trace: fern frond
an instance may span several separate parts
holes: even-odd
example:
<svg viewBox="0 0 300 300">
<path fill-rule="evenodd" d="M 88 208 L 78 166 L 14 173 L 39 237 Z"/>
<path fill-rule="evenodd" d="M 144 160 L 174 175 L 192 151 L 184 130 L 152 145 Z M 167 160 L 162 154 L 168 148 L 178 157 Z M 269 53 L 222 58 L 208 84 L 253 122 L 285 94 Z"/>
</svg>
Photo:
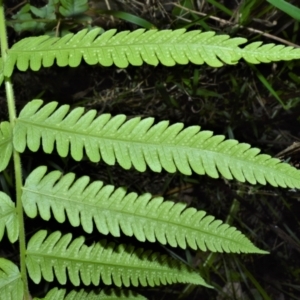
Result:
<svg viewBox="0 0 300 300">
<path fill-rule="evenodd" d="M 70 17 L 78 15 L 88 10 L 89 6 L 88 5 L 87 0 L 60 0 L 61 7 L 60 5 L 59 10 L 59 11 L 62 15 L 66 17 Z"/>
<path fill-rule="evenodd" d="M 52 288 L 47 294 L 44 298 L 34 298 L 34 300 L 97 300 L 124 300 L 128 299 L 139 300 L 145 300 L 147 299 L 143 296 L 129 290 L 107 289 L 95 290 L 87 292 L 83 289 L 76 291 L 74 290 L 66 295 L 66 289 Z"/>
<path fill-rule="evenodd" d="M 108 243 L 104 240 L 89 246 L 84 245 L 84 237 L 79 237 L 72 241 L 72 234 L 67 234 L 63 236 L 60 232 L 55 232 L 51 234 L 45 239 L 47 235 L 47 231 L 41 230 L 34 235 L 30 240 L 28 244 L 26 262 L 27 267 L 30 277 L 35 283 L 39 283 L 42 277 L 47 281 L 53 282 L 54 278 L 54 274 L 60 284 L 66 284 L 67 280 L 67 271 L 69 278 L 73 285 L 78 286 L 81 280 L 86 285 L 95 284 L 97 287 L 102 280 L 107 285 L 113 284 L 119 287 L 123 285 L 127 287 L 131 285 L 136 286 L 140 285 L 145 286 L 151 286 L 181 282 L 202 285 L 209 287 L 205 282 L 200 275 L 192 270 L 184 264 L 170 257 L 151 251 L 145 251 L 141 248 L 137 249 L 130 245 L 126 245 L 122 244 L 117 246 L 113 243 Z"/>
<path fill-rule="evenodd" d="M 280 45 L 276 45 L 272 43 L 268 44 L 262 44 L 262 42 L 254 42 L 244 47 L 241 51 L 241 56 L 248 62 L 253 64 L 266 63 L 281 61 L 287 61 L 300 58 L 300 49 L 289 46 Z"/>
<path fill-rule="evenodd" d="M 141 119 L 136 117 L 126 121 L 126 116 L 120 115 L 113 117 L 107 113 L 95 118 L 97 113 L 94 109 L 84 113 L 84 108 L 78 107 L 69 113 L 69 105 L 64 105 L 56 109 L 58 102 L 52 102 L 41 108 L 43 102 L 39 100 L 33 100 L 24 107 L 16 121 L 13 143 L 17 151 L 23 152 L 27 145 L 31 151 L 37 151 L 42 141 L 43 150 L 47 153 L 52 153 L 55 145 L 60 156 L 65 157 L 70 153 L 73 158 L 78 161 L 83 158 L 83 149 L 91 161 L 98 162 L 102 159 L 109 165 L 114 165 L 117 161 L 123 168 L 128 169 L 132 166 L 141 172 L 145 171 L 147 164 L 152 171 L 159 172 L 163 169 L 171 173 L 178 171 L 189 176 L 193 171 L 198 174 L 206 174 L 214 178 L 219 178 L 219 173 L 227 179 L 236 179 L 242 182 L 248 181 L 252 184 L 259 183 L 265 185 L 267 182 L 274 186 L 300 188 L 300 171 L 291 166 L 265 154 L 259 154 L 260 150 L 256 148 L 250 148 L 250 144 L 240 143 L 235 140 L 224 140 L 224 136 L 220 135 L 215 136 L 209 131 L 200 131 L 200 126 L 193 126 L 183 129 L 184 125 L 179 123 L 170 126 L 167 120 L 154 125 L 154 118 Z"/>
<path fill-rule="evenodd" d="M 6 227 L 8 238 L 11 243 L 13 243 L 17 241 L 19 234 L 18 218 L 17 215 L 15 205 L 8 195 L 0 191 L 0 241 L 2 240 L 4 233 L 5 227 Z"/>
<path fill-rule="evenodd" d="M 96 28 L 89 31 L 86 29 L 82 30 L 75 34 L 69 34 L 61 38 L 45 36 L 33 37 L 28 37 L 14 44 L 8 51 L 8 57 L 5 67 L 4 75 L 10 76 L 16 63 L 18 70 L 26 71 L 29 67 L 36 72 L 42 67 L 49 67 L 53 65 L 55 60 L 58 66 L 66 66 L 77 67 L 83 58 L 86 63 L 90 65 L 100 64 L 104 66 L 110 66 L 114 64 L 120 68 L 125 68 L 130 64 L 134 66 L 139 66 L 145 63 L 156 66 L 160 63 L 167 66 L 173 66 L 176 64 L 186 64 L 190 62 L 197 64 L 201 64 L 206 63 L 213 67 L 219 67 L 225 64 L 235 64 L 241 58 L 239 45 L 247 41 L 243 38 L 231 38 L 227 35 L 215 35 L 215 32 L 202 32 L 198 30 L 188 32 L 184 29 L 173 30 L 151 30 L 139 29 L 131 32 L 127 31 L 116 33 L 115 29 L 109 30 L 99 35 L 102 29 Z"/>
<path fill-rule="evenodd" d="M 63 176 L 58 170 L 45 175 L 47 167 L 39 167 L 29 175 L 23 188 L 22 200 L 24 209 L 27 215 L 32 218 L 36 217 L 38 213 L 45 220 L 49 220 L 51 216 L 51 209 L 56 220 L 62 223 L 66 220 L 65 212 L 72 226 L 77 226 L 81 224 L 84 230 L 90 234 L 93 230 L 93 220 L 99 232 L 103 234 L 111 233 L 114 237 L 120 236 L 120 228 L 126 236 L 135 236 L 138 240 L 143 242 L 147 240 L 153 242 L 157 240 L 163 244 L 168 244 L 174 247 L 179 246 L 184 249 L 189 245 L 192 249 L 197 249 L 224 252 L 267 253 L 256 247 L 239 231 L 235 228 L 216 220 L 211 216 L 207 216 L 204 211 L 197 211 L 193 208 L 186 208 L 186 204 L 180 203 L 176 204 L 170 201 L 163 201 L 162 197 L 153 198 L 149 193 L 139 196 L 135 193 L 126 194 L 124 188 L 114 189 L 112 185 L 103 186 L 103 182 L 97 180 L 89 185 L 89 176 L 82 177 L 74 182 L 75 176 L 72 172 Z"/>
<path fill-rule="evenodd" d="M 9 162 L 12 155 L 13 146 L 12 141 L 12 131 L 9 122 L 0 122 L 0 172 L 4 170 L 7 166 Z"/>
<path fill-rule="evenodd" d="M 8 51 L 8 59 L 4 68 L 4 75 L 10 76 L 16 63 L 18 70 L 24 71 L 30 68 L 36 71 L 43 67 L 53 66 L 55 58 L 58 66 L 66 66 L 77 67 L 83 58 L 87 64 L 94 65 L 99 63 L 104 66 L 110 66 L 114 64 L 118 67 L 125 68 L 129 65 L 139 66 L 145 63 L 156 66 L 160 63 L 167 66 L 173 66 L 177 64 L 186 64 L 190 62 L 199 65 L 205 63 L 213 67 L 220 67 L 225 64 L 235 64 L 242 58 L 251 63 L 255 63 L 296 59 L 300 59 L 300 50 L 292 47 L 270 44 L 263 45 L 259 42 L 252 43 L 243 48 L 238 47 L 248 41 L 243 38 L 231 38 L 227 35 L 217 35 L 213 32 L 202 32 L 198 30 L 188 32 L 184 29 L 173 30 L 151 30 L 139 29 L 131 32 L 125 31 L 117 33 L 115 29 L 108 30 L 100 35 L 102 29 L 96 28 L 89 31 L 85 29 L 75 34 L 69 34 L 61 38 L 44 36 L 26 38 L 15 44 Z M 60 8 L 61 14 L 68 14 L 86 10 L 84 2 L 74 1 L 76 7 L 70 4 L 66 9 Z"/>
<path fill-rule="evenodd" d="M 11 300 L 22 300 L 24 292 L 23 285 L 21 277 L 21 275 L 18 268 L 15 264 L 8 260 L 3 258 L 0 258 L 0 299 Z"/>
</svg>

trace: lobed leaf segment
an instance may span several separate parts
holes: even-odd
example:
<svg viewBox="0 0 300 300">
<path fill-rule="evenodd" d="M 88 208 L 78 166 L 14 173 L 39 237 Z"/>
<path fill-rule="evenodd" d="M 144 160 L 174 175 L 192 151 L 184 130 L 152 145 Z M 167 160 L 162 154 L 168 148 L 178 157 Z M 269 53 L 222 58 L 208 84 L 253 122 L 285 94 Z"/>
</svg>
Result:
<svg viewBox="0 0 300 300">
<path fill-rule="evenodd" d="M 186 208 L 186 204 L 166 201 L 161 197 L 153 198 L 149 193 L 139 196 L 135 193 L 128 193 L 122 188 L 115 189 L 112 185 L 104 186 L 102 181 L 89 182 L 89 177 L 85 176 L 80 178 L 74 182 L 75 175 L 70 173 L 63 176 L 58 170 L 45 175 L 47 167 L 39 167 L 32 172 L 27 179 L 23 189 L 22 200 L 24 209 L 27 215 L 32 218 L 36 217 L 38 213 L 45 220 L 49 220 L 52 212 L 55 219 L 62 224 L 66 219 L 66 215 L 72 226 L 82 226 L 85 231 L 89 233 L 93 231 L 93 220 L 99 232 L 103 234 L 111 234 L 116 237 L 120 237 L 120 229 L 126 236 L 134 236 L 141 242 L 149 241 L 153 242 L 158 241 L 163 244 L 168 244 L 174 247 L 178 246 L 184 249 L 188 246 L 194 249 L 209 250 L 215 252 L 224 252 L 268 253 L 257 248 L 239 231 L 235 228 L 223 223 L 211 216 L 207 216 L 204 211 L 198 211 L 193 208 Z"/>
<path fill-rule="evenodd" d="M 9 196 L 4 193 L 0 191 L 0 242 L 2 239 L 4 234 L 5 228 L 6 228 L 9 241 L 12 243 L 16 242 L 19 236 L 19 223 L 14 202 L 11 200 Z"/>
<path fill-rule="evenodd" d="M 98 286 L 102 281 L 105 285 L 126 286 L 154 286 L 163 284 L 182 283 L 190 283 L 210 287 L 199 274 L 184 264 L 175 259 L 150 250 L 136 249 L 133 246 L 121 244 L 117 246 L 113 243 L 109 243 L 103 240 L 90 246 L 84 245 L 85 237 L 80 237 L 73 240 L 71 234 L 63 235 L 57 231 L 47 236 L 46 230 L 41 230 L 34 235 L 30 240 L 26 252 L 26 264 L 29 275 L 35 283 L 39 283 L 42 277 L 47 281 L 52 282 L 54 279 L 54 274 L 60 284 L 66 284 L 68 277 L 74 286 L 79 286 L 81 282 L 85 285 L 93 285 Z"/>
<path fill-rule="evenodd" d="M 261 41 L 252 43 L 243 48 L 239 47 L 248 41 L 243 38 L 231 38 L 227 35 L 218 35 L 214 32 L 203 32 L 196 30 L 186 32 L 186 29 L 170 30 L 152 30 L 138 29 L 134 31 L 124 31 L 117 33 L 116 29 L 109 30 L 101 34 L 102 28 L 95 28 L 91 30 L 84 29 L 75 34 L 68 34 L 61 38 L 48 36 L 28 37 L 14 44 L 7 54 L 7 60 L 4 67 L 4 76 L 11 76 L 15 64 L 20 71 L 25 71 L 29 68 L 36 71 L 43 67 L 51 67 L 56 62 L 58 66 L 62 67 L 66 66 L 77 67 L 83 59 L 89 65 L 100 64 L 107 67 L 113 64 L 120 68 L 126 68 L 130 64 L 134 66 L 140 66 L 144 63 L 155 66 L 160 63 L 166 66 L 183 65 L 190 63 L 201 65 L 205 63 L 212 67 L 220 67 L 225 64 L 234 65 L 242 58 L 251 63 L 255 63 L 297 59 L 300 59 L 300 50 L 289 46 L 270 44 L 262 45 Z"/>
<path fill-rule="evenodd" d="M 12 262 L 4 258 L 0 258 L 0 299 L 17 300 L 22 300 L 24 291 L 21 275 L 17 266 Z"/>
<path fill-rule="evenodd" d="M 4 170 L 7 166 L 11 158 L 13 149 L 12 138 L 12 132 L 10 123 L 6 121 L 0 123 L 0 172 Z"/>
<path fill-rule="evenodd" d="M 259 183 L 265 185 L 267 182 L 276 187 L 300 188 L 300 171 L 290 165 L 268 155 L 264 154 L 259 154 L 260 150 L 256 148 L 250 148 L 249 144 L 239 142 L 235 140 L 225 140 L 223 135 L 215 135 L 210 131 L 200 131 L 200 126 L 193 126 L 185 128 L 181 122 L 169 126 L 169 121 L 163 121 L 154 125 L 154 118 L 143 119 L 136 117 L 126 121 L 126 115 L 118 115 L 113 117 L 109 114 L 103 114 L 97 117 L 97 111 L 91 110 L 85 113 L 83 107 L 78 107 L 70 112 L 68 104 L 57 108 L 58 102 L 51 102 L 42 107 L 44 101 L 38 100 L 33 100 L 24 107 L 16 121 L 13 137 L 13 143 L 16 150 L 20 152 L 24 151 L 27 145 L 31 151 L 37 151 L 41 146 L 46 153 L 52 153 L 55 147 L 62 158 L 70 154 L 77 161 L 84 159 L 84 149 L 88 158 L 93 162 L 99 162 L 102 158 L 108 165 L 114 165 L 117 161 L 125 170 L 133 167 L 142 173 L 148 167 L 155 172 L 159 172 L 163 169 L 171 173 L 178 171 L 186 175 L 190 175 L 194 172 L 201 175 L 206 174 L 214 178 L 218 178 L 220 174 L 227 179 L 236 179 L 242 182 L 248 181 L 252 184 Z"/>
<path fill-rule="evenodd" d="M 36 297 L 34 300 L 84 300 L 93 300 L 97 299 L 102 300 L 123 300 L 127 299 L 138 300 L 146 300 L 146 298 L 132 291 L 123 289 L 119 290 L 115 288 L 108 289 L 94 290 L 88 292 L 83 289 L 78 290 L 73 290 L 66 295 L 66 289 L 53 288 L 49 291 L 45 297 L 41 299 Z"/>
</svg>

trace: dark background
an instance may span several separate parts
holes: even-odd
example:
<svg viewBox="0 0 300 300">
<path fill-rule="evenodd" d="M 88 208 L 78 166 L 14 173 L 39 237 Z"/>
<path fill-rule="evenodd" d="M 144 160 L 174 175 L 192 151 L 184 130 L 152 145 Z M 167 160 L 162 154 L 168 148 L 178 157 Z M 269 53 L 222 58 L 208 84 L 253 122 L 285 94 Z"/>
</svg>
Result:
<svg viewBox="0 0 300 300">
<path fill-rule="evenodd" d="M 77 68 L 60 68 L 56 66 L 36 72 L 30 71 L 24 72 L 14 71 L 13 79 L 18 112 L 29 101 L 34 98 L 71 104 L 72 108 L 80 106 L 106 113 L 145 117 L 152 116 L 157 120 L 168 120 L 172 123 L 182 122 L 188 125 L 200 125 L 203 129 L 259 147 L 265 153 L 279 157 L 298 168 L 300 159 L 297 143 L 290 152 L 278 154 L 289 146 L 300 141 L 299 113 L 300 109 L 299 78 L 299 61 L 271 63 L 251 66 L 243 60 L 236 65 L 215 69 L 206 65 L 200 66 L 190 65 L 167 68 L 161 65 L 155 67 L 144 65 L 139 68 L 131 66 L 124 70 L 113 67 L 89 66 L 83 63 Z M 47 156 L 40 151 L 33 155 L 27 150 L 22 157 L 25 177 L 36 165 L 47 164 L 49 168 L 75 172 L 78 176 L 87 174 L 93 179 L 117 186 L 127 186 L 129 191 L 148 192 L 176 201 L 182 201 L 225 221 L 235 200 L 239 202 L 239 208 L 232 216 L 234 225 L 251 239 L 258 247 L 270 251 L 270 255 L 250 255 L 216 254 L 210 259 L 211 265 L 203 268 L 211 254 L 191 250 L 167 249 L 157 244 L 139 244 L 133 239 L 124 237 L 118 240 L 176 254 L 193 267 L 201 270 L 207 282 L 215 286 L 215 290 L 181 285 L 141 289 L 136 289 L 150 299 L 276 299 L 300 299 L 300 230 L 299 214 L 300 210 L 299 191 L 263 186 L 211 178 L 194 174 L 189 177 L 179 174 L 126 171 L 117 166 L 110 167 L 103 163 L 93 164 L 86 160 L 75 162 L 70 158 L 62 159 L 55 153 Z M 213 1 L 115 1 L 89 1 L 90 8 L 86 13 L 92 20 L 89 26 L 100 26 L 105 29 L 133 30 L 140 27 L 129 21 L 113 17 L 108 13 L 99 13 L 98 9 L 123 11 L 147 20 L 159 29 L 172 29 L 183 28 L 215 31 L 219 34 L 228 34 L 233 37 L 245 37 L 250 41 L 260 40 L 266 43 L 299 44 L 299 22 L 274 8 L 265 1 L 255 0 L 215 1 L 223 6 L 218 8 Z M 39 228 L 59 229 L 66 232 L 75 230 L 70 226 L 37 220 L 26 219 L 28 237 Z M 26 36 L 44 34 L 38 30 L 21 30 L 17 33 L 15 25 L 9 24 L 8 31 L 10 45 Z M 63 21 L 60 28 L 75 32 L 87 26 L 86 22 L 74 17 Z M 7 20 L 12 20 L 24 3 L 20 1 L 7 1 Z M 17 261 L 18 248 L 5 243 L 0 255 Z M 0 121 L 7 120 L 7 114 L 4 89 L 2 85 L 0 92 Z M 49 286 L 45 283 L 38 286 L 31 285 L 32 294 L 41 296 Z M 0 173 L 2 190 L 13 195 L 13 188 Z M 261 81 L 263 76 L 288 109 L 284 109 L 282 105 Z M 54 33 L 56 24 L 48 22 L 43 31 Z M 35 0 L 29 4 L 42 8 L 47 2 Z M 10 164 L 6 176 L 12 176 L 13 170 Z M 281 38 L 284 42 L 278 42 L 273 38 Z M 75 234 L 83 234 L 77 228 Z M 228 15 L 224 7 L 233 14 Z"/>
</svg>

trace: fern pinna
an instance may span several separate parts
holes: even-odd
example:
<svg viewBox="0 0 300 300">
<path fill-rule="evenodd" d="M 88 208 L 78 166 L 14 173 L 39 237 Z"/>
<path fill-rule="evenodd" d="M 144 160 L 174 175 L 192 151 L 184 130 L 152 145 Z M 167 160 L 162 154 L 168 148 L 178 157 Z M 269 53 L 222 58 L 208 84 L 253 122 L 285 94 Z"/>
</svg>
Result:
<svg viewBox="0 0 300 300">
<path fill-rule="evenodd" d="M 8 51 L 8 57 L 3 70 L 5 76 L 11 76 L 15 64 L 19 70 L 25 71 L 29 68 L 36 71 L 43 67 L 51 67 L 56 62 L 58 66 L 66 66 L 77 67 L 83 59 L 86 63 L 91 65 L 100 64 L 104 66 L 110 66 L 114 64 L 120 68 L 125 68 L 130 64 L 134 66 L 140 66 L 144 63 L 156 66 L 160 63 L 166 66 L 173 66 L 177 64 L 186 64 L 190 62 L 196 64 L 206 63 L 213 67 L 220 67 L 225 64 L 235 64 L 242 58 L 251 63 L 255 63 L 297 59 L 300 58 L 300 49 L 271 44 L 264 45 L 260 42 L 255 42 L 243 48 L 239 47 L 246 42 L 246 38 L 231 38 L 227 35 L 217 35 L 213 32 L 203 32 L 196 30 L 188 32 L 184 29 L 172 30 L 149 30 L 139 29 L 132 32 L 126 31 L 116 33 L 116 29 L 111 29 L 99 35 L 102 29 L 96 28 L 89 31 L 85 28 L 76 34 L 68 34 L 61 38 L 45 36 L 26 38 L 15 44 Z"/>
<path fill-rule="evenodd" d="M 56 171 L 45 175 L 46 167 L 40 167 L 33 171 L 26 181 L 23 190 L 23 205 L 26 214 L 33 218 L 39 214 L 45 220 L 50 220 L 52 210 L 55 219 L 59 222 L 64 222 L 66 218 L 65 213 L 72 226 L 82 225 L 83 229 L 90 234 L 93 230 L 93 220 L 98 230 L 105 235 L 109 233 L 116 237 L 120 236 L 120 231 L 129 236 L 135 236 L 140 242 L 147 240 L 151 242 L 158 241 L 163 244 L 168 244 L 174 247 L 178 246 L 184 249 L 188 246 L 194 249 L 208 250 L 222 252 L 241 252 L 266 253 L 252 245 L 246 237 L 234 228 L 217 220 L 202 211 L 197 211 L 192 208 L 186 208 L 185 204 L 179 203 L 175 204 L 170 201 L 163 201 L 162 197 L 152 198 L 150 194 L 146 194 L 139 196 L 135 193 L 127 193 L 122 187 L 115 190 L 113 186 L 104 186 L 100 181 L 89 184 L 89 177 L 82 177 L 74 182 L 74 174 L 70 173 L 61 177 L 60 172 Z"/>
<path fill-rule="evenodd" d="M 29 299 L 27 275 L 37 284 L 43 279 L 49 282 L 56 280 L 62 286 L 69 281 L 75 286 L 98 286 L 92 290 L 81 289 L 68 292 L 65 288 L 52 288 L 43 299 L 129 299 L 146 299 L 141 295 L 125 288 L 132 286 L 154 286 L 163 284 L 186 283 L 210 287 L 197 271 L 172 256 L 145 248 L 109 241 L 110 237 L 118 238 L 123 235 L 134 238 L 141 242 L 157 242 L 163 245 L 205 251 L 233 253 L 268 253 L 253 245 L 239 230 L 183 203 L 176 203 L 147 193 L 140 195 L 97 181 L 90 182 L 88 175 L 76 179 L 75 173 L 48 172 L 46 166 L 41 166 L 30 172 L 23 185 L 20 157 L 27 147 L 32 153 L 40 149 L 49 154 L 56 150 L 60 157 L 70 156 L 78 162 L 85 158 L 94 163 L 102 160 L 109 165 L 118 164 L 127 171 L 133 168 L 140 172 L 150 170 L 156 172 L 166 171 L 170 173 L 179 172 L 186 175 L 194 173 L 215 178 L 235 179 L 242 182 L 293 188 L 300 188 L 300 174 L 297 169 L 265 154 L 260 154 L 260 150 L 221 135 L 215 135 L 210 131 L 201 131 L 199 125 L 184 128 L 182 122 L 169 125 L 169 121 L 155 122 L 154 118 L 127 117 L 123 115 L 98 114 L 96 110 L 85 111 L 85 107 L 77 107 L 71 111 L 69 105 L 60 105 L 56 102 L 45 103 L 41 100 L 32 100 L 16 115 L 11 78 L 15 67 L 22 71 L 31 70 L 37 71 L 42 67 L 50 67 L 54 65 L 76 67 L 83 61 L 90 65 L 115 66 L 124 68 L 129 65 L 140 66 L 144 63 L 152 65 L 162 64 L 166 66 L 191 63 L 198 64 L 206 63 L 212 67 L 220 67 L 226 64 L 236 64 L 242 58 L 250 63 L 255 63 L 296 59 L 300 57 L 300 50 L 273 44 L 262 45 L 259 41 L 242 47 L 246 40 L 208 32 L 179 30 L 146 30 L 125 31 L 117 33 L 115 29 L 104 31 L 98 27 L 91 30 L 86 29 L 60 37 L 41 36 L 25 38 L 8 48 L 5 34 L 0 32 L 2 55 L 0 59 L 0 84 L 5 80 L 10 121 L 0 122 L 0 170 L 4 172 L 13 156 L 16 176 L 16 205 L 6 192 L 0 191 L 0 240 L 6 231 L 10 243 L 20 241 L 20 269 L 8 259 L 0 258 L 0 295 L 8 299 Z M 36 231 L 26 246 L 23 215 L 23 210 L 28 217 L 35 219 L 38 215 L 47 222 L 53 217 L 59 224 L 68 221 L 74 227 L 81 226 L 86 233 L 98 232 L 100 239 L 92 244 L 85 243 L 86 238 L 82 236 L 74 239 L 71 233 Z M 88 6 L 82 0 L 71 6 L 71 1 L 53 1 L 58 5 L 60 14 L 67 16 L 86 10 Z M 0 0 L 0 28 L 4 28 L 3 4 Z M 107 290 L 104 285 L 115 285 Z"/>
<path fill-rule="evenodd" d="M 153 125 L 155 119 L 147 118 L 142 120 L 138 117 L 126 121 L 126 115 L 119 115 L 112 117 L 108 113 L 95 118 L 97 111 L 91 110 L 84 114 L 84 107 L 78 107 L 69 113 L 69 105 L 63 105 L 57 109 L 58 102 L 51 102 L 41 108 L 43 101 L 34 99 L 23 108 L 16 123 L 13 142 L 15 147 L 19 152 L 23 152 L 26 146 L 32 151 L 37 151 L 42 143 L 43 152 L 50 153 L 54 150 L 55 145 L 60 156 L 65 157 L 69 154 L 78 162 L 83 158 L 84 150 L 88 158 L 93 162 L 99 162 L 102 158 L 108 165 L 114 165 L 117 161 L 123 168 L 128 169 L 132 166 L 141 172 L 145 171 L 147 165 L 152 171 L 159 172 L 164 169 L 168 172 L 173 173 L 177 170 L 186 175 L 191 175 L 192 171 L 198 174 L 207 174 L 214 178 L 219 177 L 219 173 L 227 179 L 236 179 L 243 182 L 266 184 L 268 181 L 271 185 L 291 188 L 300 187 L 300 175 L 298 170 L 285 163 L 281 163 L 279 159 L 272 158 L 268 155 L 259 154 L 260 150 L 244 143 L 239 144 L 236 140 L 225 140 L 223 135 L 213 136 L 212 131 L 200 131 L 200 126 L 194 126 L 183 129 L 184 125 L 180 123 L 169 126 L 169 121 L 163 121 Z"/>
</svg>

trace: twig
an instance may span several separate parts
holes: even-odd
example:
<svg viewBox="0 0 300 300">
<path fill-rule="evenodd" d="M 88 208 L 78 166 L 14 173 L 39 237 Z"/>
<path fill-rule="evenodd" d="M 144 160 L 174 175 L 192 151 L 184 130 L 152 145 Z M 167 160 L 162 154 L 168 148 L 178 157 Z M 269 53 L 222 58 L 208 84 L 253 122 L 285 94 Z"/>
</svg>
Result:
<svg viewBox="0 0 300 300">
<path fill-rule="evenodd" d="M 175 3 L 173 3 L 174 5 L 175 6 L 187 11 L 188 12 L 194 13 L 194 14 L 202 16 L 207 17 L 218 22 L 222 24 L 229 25 L 233 26 L 233 28 L 237 27 L 245 29 L 251 32 L 260 34 L 271 39 L 278 41 L 289 46 L 294 46 L 292 47 L 299 48 L 300 46 L 298 45 L 293 43 L 286 40 L 273 35 L 254 28 L 248 27 L 246 27 L 242 25 L 236 24 L 233 22 L 222 19 L 218 17 L 212 16 L 205 13 L 200 12 L 190 9 L 187 8 L 179 4 Z M 186 21 L 190 21 L 191 22 L 192 21 L 188 20 Z"/>
<path fill-rule="evenodd" d="M 8 9 L 7 14 L 13 14 L 13 11 L 20 7 L 21 6 L 27 3 L 27 0 L 25 0 L 15 6 L 11 8 Z"/>
<path fill-rule="evenodd" d="M 105 0 L 105 3 L 107 7 L 108 11 L 112 10 L 111 9 L 111 8 L 110 4 L 108 0 Z M 112 21 L 113 23 L 114 21 L 114 17 L 111 15 L 110 17 Z"/>
</svg>

